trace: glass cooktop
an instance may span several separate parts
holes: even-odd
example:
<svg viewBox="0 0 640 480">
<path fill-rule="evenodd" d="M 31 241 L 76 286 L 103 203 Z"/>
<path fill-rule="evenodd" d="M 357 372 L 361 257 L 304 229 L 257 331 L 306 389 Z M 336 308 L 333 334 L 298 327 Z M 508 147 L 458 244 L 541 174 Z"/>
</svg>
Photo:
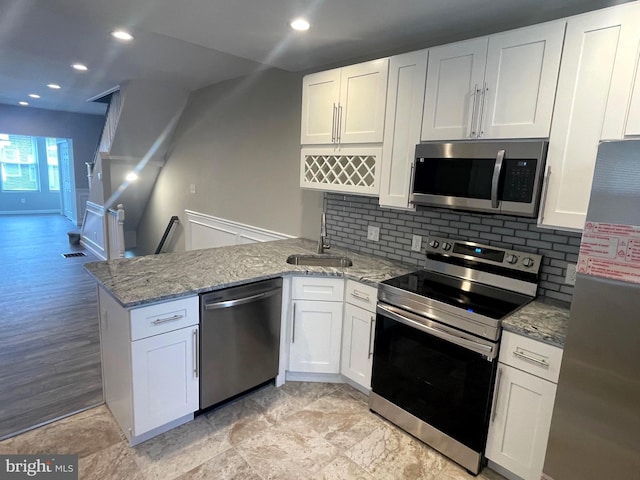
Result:
<svg viewBox="0 0 640 480">
<path fill-rule="evenodd" d="M 454 277 L 425 270 L 422 270 L 387 280 L 381 283 L 463 309 L 468 312 L 475 313 L 499 320 L 505 317 L 530 301 L 531 297 L 487 286 Z"/>
</svg>

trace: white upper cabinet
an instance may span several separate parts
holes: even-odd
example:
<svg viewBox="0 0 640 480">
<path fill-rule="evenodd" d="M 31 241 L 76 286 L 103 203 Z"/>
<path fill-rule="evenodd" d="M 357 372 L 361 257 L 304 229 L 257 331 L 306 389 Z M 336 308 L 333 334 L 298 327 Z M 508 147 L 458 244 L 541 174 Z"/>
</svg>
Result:
<svg viewBox="0 0 640 480">
<path fill-rule="evenodd" d="M 414 157 L 416 144 L 420 142 L 420 138 L 426 76 L 428 49 L 390 57 L 389 74 L 384 140 L 383 144 L 379 201 L 381 206 L 393 207 L 406 209 L 412 207 L 409 198 Z"/>
<path fill-rule="evenodd" d="M 484 138 L 541 138 L 549 136 L 565 29 L 565 21 L 559 21 L 495 35 L 489 37 L 485 78 L 485 86 L 479 120 L 480 126 L 478 136 Z"/>
<path fill-rule="evenodd" d="M 476 138 L 527 138 L 546 137 L 549 133 L 565 27 L 565 21 L 557 21 L 431 49 L 429 55 L 422 133 L 422 140 L 450 140 Z"/>
<path fill-rule="evenodd" d="M 485 37 L 430 49 L 427 70 L 421 140 L 444 140 L 476 137 L 477 133 L 473 120 L 477 117 L 479 90 L 483 85 L 487 48 L 487 38 Z"/>
<path fill-rule="evenodd" d="M 640 6 L 636 1 L 629 4 L 617 6 L 570 18 L 568 22 L 562 63 L 558 84 L 557 97 L 547 159 L 548 177 L 547 190 L 539 220 L 539 225 L 561 229 L 582 230 L 584 223 L 589 200 L 598 145 L 600 140 L 623 138 L 640 39 Z"/>
<path fill-rule="evenodd" d="M 308 75 L 303 78 L 303 89 L 301 139 L 302 145 L 321 144 L 381 143 L 383 139 L 387 84 L 388 65 L 389 61 L 385 58 L 332 70 Z"/>
<path fill-rule="evenodd" d="M 322 144 L 333 143 L 336 137 L 335 126 L 337 105 L 339 101 L 340 89 L 340 69 L 336 69 L 305 76 L 303 80 L 302 132 L 301 144 Z"/>
</svg>

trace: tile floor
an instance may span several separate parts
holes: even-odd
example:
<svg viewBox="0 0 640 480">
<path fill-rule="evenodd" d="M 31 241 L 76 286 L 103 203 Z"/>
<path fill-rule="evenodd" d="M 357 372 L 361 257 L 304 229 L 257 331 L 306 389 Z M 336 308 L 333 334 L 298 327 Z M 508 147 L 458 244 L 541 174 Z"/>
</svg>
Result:
<svg viewBox="0 0 640 480">
<path fill-rule="evenodd" d="M 337 480 L 342 479 L 376 480 L 397 479 L 448 480 L 473 479 L 464 470 L 430 448 L 369 411 L 365 396 L 348 385 L 289 382 L 282 387 L 267 386 L 247 396 L 198 417 L 193 421 L 132 448 L 129 446 L 106 406 L 100 406 L 1 442 L 0 453 L 70 453 L 79 454 L 80 479 L 122 480 L 177 479 L 181 480 L 210 479 L 220 480 L 313 479 Z M 476 479 L 483 480 L 504 480 L 501 476 L 486 468 Z"/>
</svg>

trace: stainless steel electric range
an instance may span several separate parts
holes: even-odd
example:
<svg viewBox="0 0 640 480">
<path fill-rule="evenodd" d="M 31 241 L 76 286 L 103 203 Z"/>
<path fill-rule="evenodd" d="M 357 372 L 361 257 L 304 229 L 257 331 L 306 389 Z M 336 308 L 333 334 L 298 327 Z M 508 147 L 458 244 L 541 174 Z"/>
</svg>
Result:
<svg viewBox="0 0 640 480">
<path fill-rule="evenodd" d="M 535 298 L 542 256 L 470 242 L 430 236 L 427 243 L 425 269 L 382 282 L 379 287 L 373 360 L 372 389 L 369 402 L 370 408 L 455 461 L 476 475 L 485 464 L 484 453 L 490 415 L 502 320 Z"/>
</svg>

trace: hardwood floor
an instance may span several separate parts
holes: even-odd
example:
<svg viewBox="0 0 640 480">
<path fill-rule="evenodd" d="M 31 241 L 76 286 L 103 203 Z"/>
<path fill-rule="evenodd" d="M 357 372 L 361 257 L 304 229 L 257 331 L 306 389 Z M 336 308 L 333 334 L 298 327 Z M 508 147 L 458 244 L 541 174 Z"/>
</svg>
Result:
<svg viewBox="0 0 640 480">
<path fill-rule="evenodd" d="M 69 246 L 67 232 L 76 227 L 64 217 L 57 215 L 0 216 L 0 274 L 2 278 L 0 292 L 0 439 L 40 424 L 98 404 L 103 402 L 97 310 L 96 284 L 81 267 L 85 262 L 98 260 L 86 250 L 87 257 L 65 258 L 60 254 L 84 250 L 79 246 Z"/>
</svg>

